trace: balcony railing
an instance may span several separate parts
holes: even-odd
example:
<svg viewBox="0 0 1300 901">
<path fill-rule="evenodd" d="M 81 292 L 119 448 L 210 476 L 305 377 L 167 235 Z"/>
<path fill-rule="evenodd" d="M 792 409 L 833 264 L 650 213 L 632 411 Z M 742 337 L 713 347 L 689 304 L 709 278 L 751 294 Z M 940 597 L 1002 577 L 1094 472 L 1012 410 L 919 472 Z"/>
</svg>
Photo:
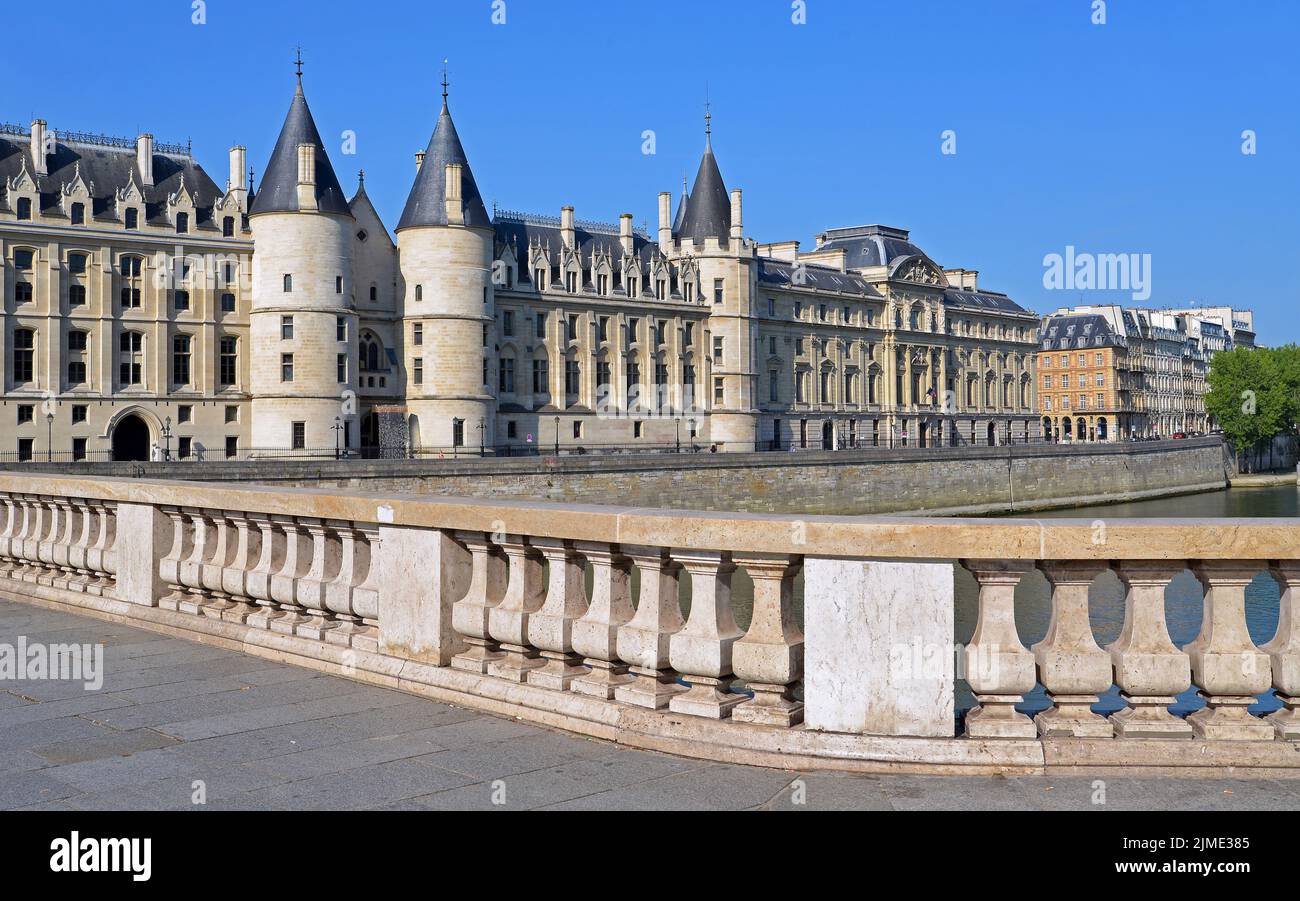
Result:
<svg viewBox="0 0 1300 901">
<path fill-rule="evenodd" d="M 1039 771 L 1052 766 L 1300 768 L 1300 524 L 1285 520 L 1107 521 L 1100 540 L 1094 522 L 745 515 L 386 496 L 316 490 L 0 474 L 0 586 L 9 594 L 69 605 L 171 631 L 216 636 L 248 650 L 586 734 L 700 757 L 766 764 L 944 771 Z M 954 564 L 978 583 L 978 619 L 971 641 L 956 649 L 974 700 L 964 717 L 956 716 L 953 669 Z M 1204 588 L 1201 635 L 1182 648 L 1170 641 L 1164 588 L 1189 568 Z M 1028 648 L 1018 638 L 1014 594 L 1021 580 L 1037 569 L 1051 587 L 1052 623 L 1044 639 Z M 1088 588 L 1107 569 L 1126 588 L 1124 629 L 1113 643 L 1099 647 L 1089 621 Z M 1257 646 L 1246 627 L 1245 587 L 1258 573 L 1269 573 L 1282 589 L 1276 634 Z M 741 568 L 752 583 L 752 604 L 743 617 L 731 590 Z M 1170 710 L 1191 685 L 1206 705 L 1185 718 Z M 1282 709 L 1262 718 L 1248 709 L 1267 692 L 1276 692 Z M 1124 708 L 1106 716 L 1095 707 L 1115 685 Z M 1051 704 L 1032 717 L 1022 708 L 1040 686 Z"/>
</svg>

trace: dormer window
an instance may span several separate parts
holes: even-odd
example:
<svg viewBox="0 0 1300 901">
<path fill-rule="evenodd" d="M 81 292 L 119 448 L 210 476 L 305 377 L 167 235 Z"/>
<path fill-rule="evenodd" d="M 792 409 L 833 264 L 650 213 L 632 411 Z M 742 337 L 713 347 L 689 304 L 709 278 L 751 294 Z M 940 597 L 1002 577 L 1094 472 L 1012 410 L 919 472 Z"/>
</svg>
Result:
<svg viewBox="0 0 1300 901">
<path fill-rule="evenodd" d="M 176 216 L 176 233 L 181 234 L 186 234 L 189 230 L 189 217 L 188 213 L 178 213 Z"/>
<path fill-rule="evenodd" d="M 124 218 L 124 228 L 130 230 L 134 230 L 138 228 L 138 210 L 134 208 L 129 208 L 125 211 Z"/>
<path fill-rule="evenodd" d="M 234 237 L 234 217 L 227 216 L 223 218 L 222 232 L 224 237 Z"/>
<path fill-rule="evenodd" d="M 85 204 L 78 202 L 71 205 L 70 214 L 70 221 L 72 225 L 82 225 L 85 221 Z"/>
<path fill-rule="evenodd" d="M 18 198 L 16 207 L 17 219 L 21 221 L 26 221 L 32 219 L 31 208 L 31 202 L 30 198 Z"/>
</svg>

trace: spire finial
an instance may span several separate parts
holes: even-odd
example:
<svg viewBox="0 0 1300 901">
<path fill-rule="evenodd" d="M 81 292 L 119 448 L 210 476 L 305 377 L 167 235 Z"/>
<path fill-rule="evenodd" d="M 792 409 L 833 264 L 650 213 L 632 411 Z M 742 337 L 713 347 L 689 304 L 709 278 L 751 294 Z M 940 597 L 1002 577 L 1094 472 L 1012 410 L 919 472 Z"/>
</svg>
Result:
<svg viewBox="0 0 1300 901">
<path fill-rule="evenodd" d="M 301 47 L 299 44 L 296 49 L 295 70 L 299 85 L 301 85 L 302 72 L 303 68 L 303 61 L 301 53 Z"/>
<path fill-rule="evenodd" d="M 708 86 L 706 81 L 705 121 L 706 131 L 706 146 L 711 146 L 711 104 L 709 99 Z"/>
<path fill-rule="evenodd" d="M 364 169 L 360 169 L 358 174 L 359 184 L 360 186 L 364 186 L 365 174 Z"/>
<path fill-rule="evenodd" d="M 442 83 L 441 81 L 442 89 L 443 108 L 447 109 L 448 87 L 449 83 L 448 78 L 448 60 L 444 59 L 443 64 Z"/>
</svg>

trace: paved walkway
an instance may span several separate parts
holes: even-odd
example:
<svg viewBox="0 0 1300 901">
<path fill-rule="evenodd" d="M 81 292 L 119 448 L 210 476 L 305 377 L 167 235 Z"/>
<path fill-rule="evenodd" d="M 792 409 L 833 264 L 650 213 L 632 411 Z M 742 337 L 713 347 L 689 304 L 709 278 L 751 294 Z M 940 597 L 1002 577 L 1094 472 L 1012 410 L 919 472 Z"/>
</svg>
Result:
<svg viewBox="0 0 1300 901">
<path fill-rule="evenodd" d="M 0 643 L 104 643 L 104 683 L 97 692 L 71 681 L 0 681 L 0 809 L 460 809 L 501 807 L 571 809 L 1300 809 L 1300 780 L 1105 779 L 1105 805 L 1093 804 L 1093 778 L 864 776 L 797 773 L 710 763 L 618 747 L 184 640 L 0 598 Z M 201 782 L 206 803 L 193 802 Z"/>
</svg>

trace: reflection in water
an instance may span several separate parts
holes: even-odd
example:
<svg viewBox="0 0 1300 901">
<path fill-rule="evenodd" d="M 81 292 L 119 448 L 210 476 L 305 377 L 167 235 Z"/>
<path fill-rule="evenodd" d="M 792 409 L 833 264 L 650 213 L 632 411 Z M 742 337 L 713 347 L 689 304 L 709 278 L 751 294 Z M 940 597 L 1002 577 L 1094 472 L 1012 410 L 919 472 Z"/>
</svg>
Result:
<svg viewBox="0 0 1300 901">
<path fill-rule="evenodd" d="M 1101 519 L 1279 516 L 1296 517 L 1298 492 L 1294 486 L 1271 488 L 1243 488 L 1181 497 L 1052 511 L 1040 515 L 1051 518 L 1086 517 Z M 1190 571 L 1183 571 L 1166 589 L 1166 620 L 1172 641 L 1180 648 L 1198 636 L 1202 617 L 1203 591 Z M 1050 590 L 1045 577 L 1033 571 L 1022 579 L 1015 593 L 1016 624 L 1022 643 L 1028 648 L 1045 637 L 1051 616 Z M 1090 617 L 1096 641 L 1103 647 L 1117 639 L 1124 619 L 1123 587 L 1112 572 L 1104 572 L 1095 581 L 1090 591 Z M 1246 589 L 1246 613 L 1249 632 L 1257 646 L 1270 640 L 1277 628 L 1280 589 L 1267 573 L 1260 573 Z M 978 585 L 965 569 L 955 568 L 955 641 L 963 645 L 972 637 L 978 616 Z M 741 569 L 733 579 L 733 609 L 741 629 L 748 628 L 752 605 L 752 583 Z M 1193 688 L 1180 694 L 1173 711 L 1183 715 L 1205 705 Z M 1037 686 L 1019 709 L 1031 714 L 1051 706 L 1042 686 Z M 1106 714 L 1125 707 L 1114 685 L 1094 709 Z M 973 698 L 964 680 L 958 682 L 956 707 L 960 711 L 973 707 Z M 1255 713 L 1269 712 L 1281 706 L 1270 691 L 1250 710 Z M 795 584 L 796 617 L 803 627 L 803 576 Z M 683 611 L 688 610 L 689 588 L 683 587 Z"/>
</svg>

